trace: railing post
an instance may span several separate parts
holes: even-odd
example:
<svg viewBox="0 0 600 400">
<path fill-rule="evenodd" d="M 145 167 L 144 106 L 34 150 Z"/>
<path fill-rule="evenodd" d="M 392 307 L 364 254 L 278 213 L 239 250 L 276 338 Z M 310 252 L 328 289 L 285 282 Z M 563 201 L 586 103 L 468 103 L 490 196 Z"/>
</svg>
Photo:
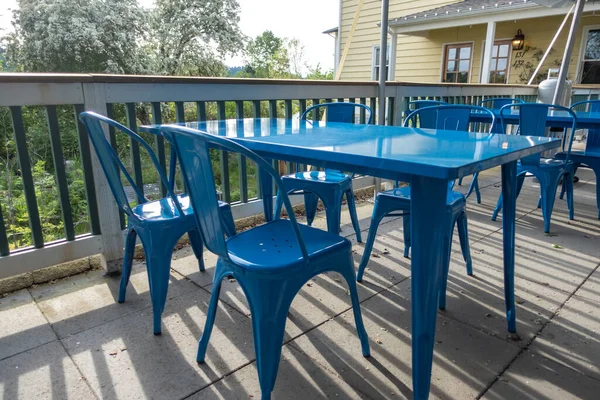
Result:
<svg viewBox="0 0 600 400">
<path fill-rule="evenodd" d="M 99 219 L 102 242 L 101 262 L 103 268 L 108 275 L 119 271 L 123 256 L 123 237 L 118 209 L 107 181 L 95 152 L 92 148 L 92 157 L 91 157 L 97 202 L 99 215 L 103 216 Z M 101 83 L 83 83 L 84 105 L 85 111 L 93 111 L 103 115 L 107 115 L 107 104 L 105 84 Z M 103 127 L 106 139 L 110 140 L 108 128 Z"/>
</svg>

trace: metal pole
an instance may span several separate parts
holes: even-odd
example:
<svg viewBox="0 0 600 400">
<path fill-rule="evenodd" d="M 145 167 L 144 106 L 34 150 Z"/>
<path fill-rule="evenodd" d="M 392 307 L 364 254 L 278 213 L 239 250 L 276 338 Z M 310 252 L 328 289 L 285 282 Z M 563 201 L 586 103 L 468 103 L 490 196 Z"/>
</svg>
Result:
<svg viewBox="0 0 600 400">
<path fill-rule="evenodd" d="M 538 65 L 527 84 L 527 85 L 531 85 L 545 61 L 561 32 L 575 6 L 575 3 L 568 12 L 565 16 L 555 35 Z"/>
<path fill-rule="evenodd" d="M 585 0 L 577 0 L 575 10 L 573 14 L 573 18 L 562 61 L 557 84 L 553 100 L 553 104 L 563 104 L 558 102 L 563 99 L 562 98 L 564 91 L 565 81 L 567 77 L 571 56 L 572 58 L 573 49 L 576 37 L 576 32 L 579 26 L 585 2 Z"/>
<path fill-rule="evenodd" d="M 385 108 L 385 86 L 387 77 L 386 70 L 387 44 L 388 26 L 389 0 L 382 0 L 381 13 L 381 28 L 380 43 L 379 66 L 379 73 L 378 108 L 378 125 L 385 125 L 386 106 Z"/>
</svg>

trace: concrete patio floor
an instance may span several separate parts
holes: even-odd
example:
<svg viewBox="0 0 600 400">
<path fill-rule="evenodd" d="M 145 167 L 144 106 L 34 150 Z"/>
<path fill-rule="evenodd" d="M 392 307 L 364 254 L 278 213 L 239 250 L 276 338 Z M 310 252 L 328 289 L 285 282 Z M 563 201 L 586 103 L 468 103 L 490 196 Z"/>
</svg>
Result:
<svg viewBox="0 0 600 400">
<path fill-rule="evenodd" d="M 57 399 L 237 399 L 260 398 L 249 312 L 247 303 L 236 282 L 225 282 L 205 365 L 195 363 L 197 342 L 202 333 L 211 290 L 215 257 L 205 252 L 207 271 L 201 273 L 189 247 L 174 253 L 168 302 L 163 317 L 163 335 L 152 336 L 152 314 L 144 262 L 136 262 L 125 305 L 116 303 L 119 277 L 107 278 L 98 270 L 0 297 L 0 397 L 6 399 L 52 398 Z M 598 399 L 600 389 L 600 222 L 597 217 L 594 174 L 582 169 L 575 191 L 576 220 L 568 221 L 565 201 L 557 200 L 550 235 L 544 234 L 541 210 L 536 208 L 538 193 L 537 183 L 528 179 L 518 202 L 516 277 L 518 338 L 507 336 L 503 298 L 501 217 L 496 223 L 489 220 L 500 190 L 498 169 L 481 175 L 482 204 L 477 205 L 473 195 L 469 200 L 469 224 L 474 276 L 467 277 L 456 237 L 448 287 L 447 310 L 438 312 L 431 399 Z M 371 345 L 372 357 L 362 358 L 345 283 L 335 274 L 319 276 L 303 288 L 294 301 L 287 323 L 282 359 L 273 398 L 278 399 L 333 398 L 392 399 L 412 398 L 410 331 L 410 260 L 403 258 L 402 225 L 398 218 L 389 218 L 379 227 L 379 235 L 363 283 L 359 285 L 362 310 Z M 356 265 L 365 246 L 356 242 L 345 211 L 342 234 L 353 240 Z M 363 201 L 358 210 L 366 240 L 372 204 Z M 321 214 L 314 225 L 324 228 L 325 220 Z M 466 179 L 460 190 L 466 190 L 471 179 Z"/>
</svg>

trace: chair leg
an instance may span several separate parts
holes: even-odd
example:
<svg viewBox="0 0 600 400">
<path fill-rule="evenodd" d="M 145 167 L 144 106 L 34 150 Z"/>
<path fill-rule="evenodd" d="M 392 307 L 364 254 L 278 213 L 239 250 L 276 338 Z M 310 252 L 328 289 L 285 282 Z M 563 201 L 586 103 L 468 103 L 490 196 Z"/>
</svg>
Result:
<svg viewBox="0 0 600 400">
<path fill-rule="evenodd" d="M 252 317 L 252 325 L 256 357 L 256 363 L 261 391 L 263 400 L 270 399 L 275 383 L 280 362 L 285 326 L 288 312 L 293 298 L 304 282 L 276 281 L 265 279 L 258 279 L 246 280 L 245 277 L 239 276 L 239 282 L 247 297 Z M 298 287 L 296 283 L 302 283 Z"/>
<path fill-rule="evenodd" d="M 457 224 L 459 236 L 460 243 L 462 252 L 466 265 L 466 271 L 469 276 L 473 275 L 472 266 L 472 260 L 470 251 L 470 247 L 468 235 L 468 221 L 467 217 L 466 212 L 461 212 L 457 219 Z"/>
<path fill-rule="evenodd" d="M 569 220 L 574 220 L 574 205 L 573 196 L 574 186 L 573 188 L 574 182 L 573 183 L 574 174 L 563 174 L 563 186 L 566 190 L 567 200 L 566 200 L 569 212 Z"/>
<path fill-rule="evenodd" d="M 205 271 L 205 268 L 203 256 L 203 244 L 201 236 L 198 227 L 189 231 L 188 235 L 190 242 L 192 248 L 199 265 L 199 269 L 201 272 Z"/>
<path fill-rule="evenodd" d="M 220 207 L 219 209 L 221 214 L 220 218 L 226 235 L 230 238 L 236 234 L 236 229 L 234 220 L 232 214 L 231 207 L 227 206 L 225 207 Z"/>
<path fill-rule="evenodd" d="M 446 307 L 446 298 L 447 282 L 449 273 L 449 269 L 453 235 L 455 221 L 451 220 L 447 223 L 446 228 L 445 249 L 443 266 L 442 275 L 440 278 L 440 285 L 438 297 L 438 308 L 443 311 Z"/>
<path fill-rule="evenodd" d="M 339 235 L 340 229 L 341 209 L 341 205 L 343 194 L 336 191 L 330 195 L 321 197 L 321 199 L 324 203 L 326 214 L 328 232 L 334 234 Z"/>
<path fill-rule="evenodd" d="M 281 192 L 279 191 L 276 197 L 276 203 L 273 218 L 273 220 L 278 220 L 280 219 L 283 205 L 283 199 L 281 196 Z M 263 199 L 263 201 L 268 201 L 265 199 Z"/>
<path fill-rule="evenodd" d="M 144 247 L 146 258 L 146 263 L 149 281 L 151 299 L 153 308 L 153 327 L 154 335 L 161 335 L 161 316 L 166 303 L 170 273 L 170 267 L 172 255 L 175 243 L 171 243 L 171 241 L 165 241 L 165 237 L 160 234 L 150 234 L 145 237 L 139 233 L 142 240 Z"/>
<path fill-rule="evenodd" d="M 362 243 L 362 239 L 361 234 L 359 222 L 357 215 L 355 200 L 354 195 L 352 190 L 346 191 L 346 196 L 347 202 L 352 224 L 356 235 L 357 242 Z"/>
<path fill-rule="evenodd" d="M 491 219 L 492 221 L 496 221 L 497 216 L 500 210 L 502 210 L 502 194 L 500 194 L 498 200 L 496 207 L 494 211 Z M 525 174 L 523 174 L 517 176 L 517 198 L 522 189 L 524 182 L 525 178 Z"/>
<path fill-rule="evenodd" d="M 226 271 L 222 264 L 221 259 L 218 260 L 214 277 L 210 303 L 208 309 L 204 328 L 201 339 L 199 341 L 197 356 L 197 363 L 204 363 L 207 348 L 214 324 L 219 298 L 222 282 L 226 276 L 231 275 L 231 271 Z"/>
<path fill-rule="evenodd" d="M 318 203 L 319 198 L 316 194 L 312 193 L 304 193 L 305 212 L 308 226 L 311 226 L 317 213 Z"/>
<path fill-rule="evenodd" d="M 479 187 L 478 182 L 478 177 L 479 173 L 475 173 L 473 176 L 471 184 L 467 193 L 465 196 L 467 199 L 473 192 L 474 191 L 476 195 L 476 200 L 479 205 L 481 202 L 481 196 Z"/>
<path fill-rule="evenodd" d="M 126 296 L 126 289 L 129 282 L 135 250 L 135 247 L 137 234 L 135 230 L 129 227 L 126 237 L 122 271 L 119 293 L 118 302 L 120 303 L 124 303 Z"/>
<path fill-rule="evenodd" d="M 379 203 L 376 199 L 372 214 L 367 241 L 365 247 L 358 270 L 356 279 L 358 282 L 362 282 L 364 271 L 368 263 L 371 254 L 379 224 L 385 215 L 379 207 Z"/>
<path fill-rule="evenodd" d="M 564 197 L 566 191 L 565 180 L 563 180 L 563 182 L 561 186 L 561 192 L 559 198 L 560 199 L 562 200 Z M 580 167 L 580 164 L 578 163 L 574 163 L 573 175 L 572 178 L 574 178 L 578 168 Z"/>
<path fill-rule="evenodd" d="M 538 177 L 538 178 L 542 192 L 541 193 L 541 205 L 544 222 L 544 232 L 549 234 L 551 218 L 554 206 L 559 177 L 554 174 L 545 174 Z"/>
<path fill-rule="evenodd" d="M 461 178 L 463 177 L 459 178 L 458 183 L 459 186 L 463 185 L 462 184 L 463 178 Z"/>
<path fill-rule="evenodd" d="M 351 298 L 355 322 L 357 331 L 361 344 L 363 356 L 368 357 L 370 356 L 370 348 L 368 339 L 368 335 L 364 326 L 360 306 L 360 302 L 357 289 L 354 272 L 354 261 L 350 253 L 348 261 L 348 269 L 342 274 L 347 282 Z"/>
<path fill-rule="evenodd" d="M 403 219 L 403 225 L 404 247 L 404 254 L 403 254 L 405 258 L 409 258 L 410 251 L 411 245 L 411 238 L 410 217 L 411 219 L 410 214 L 407 214 L 402 217 Z"/>
</svg>

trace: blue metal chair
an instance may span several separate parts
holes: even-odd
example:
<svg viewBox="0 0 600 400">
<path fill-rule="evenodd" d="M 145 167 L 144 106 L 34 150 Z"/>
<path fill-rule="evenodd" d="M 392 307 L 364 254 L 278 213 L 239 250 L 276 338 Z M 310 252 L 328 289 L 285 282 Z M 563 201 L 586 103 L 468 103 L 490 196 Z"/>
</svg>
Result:
<svg viewBox="0 0 600 400">
<path fill-rule="evenodd" d="M 312 277 L 327 271 L 339 272 L 348 283 L 356 325 L 364 356 L 370 356 L 368 338 L 361 316 L 350 241 L 338 235 L 307 226 L 297 224 L 292 207 L 282 182 L 278 175 L 269 164 L 257 155 L 244 147 L 226 138 L 172 125 L 161 128 L 164 134 L 170 136 L 176 147 L 185 181 L 201 234 L 208 249 L 219 256 L 214 277 L 212 292 L 205 328 L 199 342 L 197 362 L 204 362 L 208 343 L 214 323 L 222 280 L 231 274 L 240 285 L 248 300 L 251 314 L 259 380 L 263 399 L 269 399 L 275 384 L 280 358 L 286 320 L 290 305 L 296 294 Z M 236 235 L 225 240 L 217 204 L 209 147 L 239 153 L 256 163 L 262 172 L 271 176 L 282 194 L 281 199 L 288 213 L 289 219 L 274 220 Z"/>
<path fill-rule="evenodd" d="M 600 219 L 600 129 L 588 129 L 585 150 L 581 151 L 571 151 L 570 159 L 574 164 L 574 174 L 581 165 L 585 165 L 594 171 L 596 178 L 596 196 L 598 212 L 598 219 Z M 600 113 L 600 100 L 588 100 L 575 103 L 571 106 L 571 110 L 578 112 Z M 555 158 L 564 159 L 567 153 L 562 152 L 555 155 Z M 563 184 L 560 197 L 562 199 L 567 188 Z"/>
<path fill-rule="evenodd" d="M 492 99 L 488 99 L 484 100 L 479 103 L 480 106 L 485 107 L 492 110 L 499 110 L 503 107 L 507 105 L 516 104 L 521 104 L 525 103 L 522 99 L 508 98 L 494 98 Z M 502 123 L 497 123 L 494 127 L 492 133 L 498 133 L 502 134 L 506 132 Z"/>
<path fill-rule="evenodd" d="M 279 195 L 285 193 L 289 195 L 304 195 L 304 199 L 307 222 L 310 227 L 316 215 L 319 197 L 325 206 L 328 231 L 332 233 L 339 234 L 340 229 L 341 211 L 342 200 L 345 194 L 352 223 L 358 243 L 362 241 L 355 203 L 352 184 L 353 175 L 346 174 L 340 171 L 327 169 L 323 171 L 311 171 L 299 172 L 281 177 L 286 192 L 278 192 L 274 214 L 275 219 L 279 219 L 282 209 L 282 200 Z M 326 121 L 333 122 L 354 123 L 355 107 L 364 108 L 368 113 L 367 125 L 371 123 L 372 115 L 371 109 L 364 104 L 337 102 L 335 103 L 323 103 L 310 107 L 301 115 L 300 120 L 305 119 L 313 110 L 326 109 Z"/>
<path fill-rule="evenodd" d="M 144 248 L 153 310 L 153 328 L 155 336 L 161 334 L 161 316 L 166 302 L 171 260 L 174 247 L 182 236 L 187 232 L 195 255 L 198 260 L 200 271 L 204 271 L 203 254 L 203 243 L 194 218 L 189 196 L 185 194 L 174 195 L 174 156 L 171 162 L 171 180 L 167 179 L 164 172 L 151 148 L 139 135 L 113 120 L 92 112 L 83 112 L 79 117 L 86 128 L 112 192 L 118 206 L 127 216 L 127 230 L 123 263 L 118 302 L 124 303 L 131 271 L 136 241 L 138 234 Z M 153 201 L 148 200 L 139 189 L 104 135 L 102 123 L 112 126 L 127 135 L 146 150 L 157 171 L 163 185 L 167 188 L 168 196 L 159 200 Z M 219 206 L 220 216 L 229 236 L 235 235 L 235 227 L 229 204 L 220 202 Z M 121 172 L 137 194 L 138 205 L 132 208 L 129 203 L 122 184 Z"/>
<path fill-rule="evenodd" d="M 364 252 L 358 269 L 357 280 L 361 282 L 365 268 L 368 263 L 377 232 L 378 226 L 383 218 L 387 216 L 403 216 L 403 228 L 405 246 L 403 255 L 408 258 L 411 242 L 409 213 L 411 200 L 410 187 L 406 186 L 383 192 L 378 193 L 372 215 L 370 228 Z M 439 309 L 445 309 L 446 297 L 446 285 L 450 260 L 452 238 L 454 227 L 458 225 L 459 238 L 468 276 L 472 274 L 472 262 L 468 238 L 468 230 L 466 210 L 466 199 L 464 195 L 452 190 L 454 182 L 450 180 L 448 187 L 446 213 L 446 220 L 439 223 L 447 234 L 448 247 L 446 252 L 445 268 L 439 298 Z M 448 105 L 417 109 L 407 116 L 404 122 L 404 126 L 418 126 L 422 128 L 467 131 L 469 126 L 472 112 L 481 112 L 488 113 L 494 122 L 494 114 L 489 110 L 481 107 L 464 105 Z M 419 223 L 438 223 L 438 221 L 420 221 Z"/>
<path fill-rule="evenodd" d="M 562 148 L 564 152 L 564 159 L 548 158 L 542 158 L 540 154 L 529 156 L 520 160 L 517 165 L 517 197 L 520 192 L 527 174 L 532 174 L 537 178 L 540 184 L 541 198 L 540 200 L 544 222 L 544 232 L 548 233 L 557 190 L 561 178 L 567 194 L 567 202 L 570 220 L 574 219 L 573 190 L 574 164 L 570 159 L 571 149 L 577 122 L 575 113 L 571 109 L 557 105 L 538 103 L 522 103 L 520 104 L 508 104 L 500 109 L 500 114 L 502 125 L 506 125 L 504 116 L 509 113 L 515 108 L 519 110 L 519 125 L 516 134 L 523 134 L 531 136 L 546 136 L 546 127 L 548 112 L 553 111 L 565 112 L 572 118 L 571 133 L 565 131 L 562 142 Z M 500 195 L 491 220 L 495 221 L 502 206 L 502 194 Z"/>
<path fill-rule="evenodd" d="M 440 106 L 449 104 L 443 101 L 433 100 L 416 100 L 408 103 L 409 110 L 418 110 L 429 107 Z M 481 203 L 481 198 L 480 191 L 478 183 L 478 172 L 473 177 L 471 184 L 467 193 L 465 197 L 468 198 L 474 191 L 476 195 L 476 199 L 477 203 Z M 421 119 L 421 117 L 426 125 L 428 121 L 435 121 L 436 116 L 436 112 L 432 110 L 426 110 L 421 112 L 418 118 Z M 461 185 L 463 178 L 458 179 L 458 185 Z M 425 125 L 420 125 L 423 127 Z"/>
</svg>

